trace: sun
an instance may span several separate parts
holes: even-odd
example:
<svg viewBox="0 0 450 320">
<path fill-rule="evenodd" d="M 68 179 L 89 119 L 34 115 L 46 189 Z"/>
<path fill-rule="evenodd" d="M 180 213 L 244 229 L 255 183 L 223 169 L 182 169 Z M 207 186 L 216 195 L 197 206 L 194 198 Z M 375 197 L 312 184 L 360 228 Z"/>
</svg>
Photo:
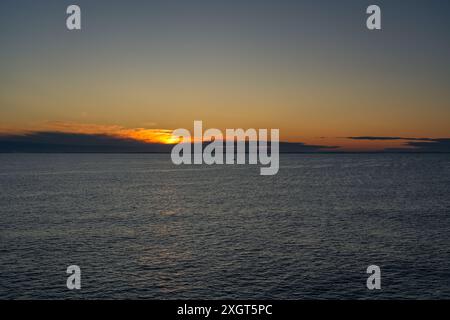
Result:
<svg viewBox="0 0 450 320">
<path fill-rule="evenodd" d="M 165 137 L 161 139 L 161 143 L 166 144 L 176 144 L 180 142 L 180 138 L 178 137 L 172 136 L 172 135 L 169 137 Z"/>
<path fill-rule="evenodd" d="M 147 143 L 171 144 L 176 144 L 180 142 L 180 138 L 172 135 L 173 131 L 166 129 L 148 129 L 140 128 L 138 129 L 131 129 L 121 130 L 120 135 L 123 137 L 129 138 Z"/>
</svg>

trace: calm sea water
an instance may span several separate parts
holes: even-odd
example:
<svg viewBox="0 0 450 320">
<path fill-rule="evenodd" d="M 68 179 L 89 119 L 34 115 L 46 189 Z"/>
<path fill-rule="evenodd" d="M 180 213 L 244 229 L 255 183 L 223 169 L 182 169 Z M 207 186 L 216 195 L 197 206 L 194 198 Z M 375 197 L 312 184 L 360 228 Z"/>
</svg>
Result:
<svg viewBox="0 0 450 320">
<path fill-rule="evenodd" d="M 0 154 L 0 298 L 158 298 L 162 299 L 183 298 L 253 298 L 298 299 L 321 298 L 363 299 L 394 298 L 450 298 L 450 155 L 423 154 L 282 155 L 280 174 L 271 177 L 260 176 L 258 166 L 173 166 L 168 155 L 46 154 Z M 66 267 L 73 264 L 80 265 L 82 272 L 82 290 L 70 292 L 66 287 Z M 366 268 L 373 263 L 382 268 L 382 291 L 366 290 Z"/>
</svg>

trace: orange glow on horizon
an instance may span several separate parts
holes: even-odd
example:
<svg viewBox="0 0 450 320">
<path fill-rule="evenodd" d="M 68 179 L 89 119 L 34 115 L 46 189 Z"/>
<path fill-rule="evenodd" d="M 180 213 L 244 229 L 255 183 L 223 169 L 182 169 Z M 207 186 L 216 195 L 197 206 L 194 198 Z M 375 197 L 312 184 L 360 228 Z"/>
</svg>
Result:
<svg viewBox="0 0 450 320">
<path fill-rule="evenodd" d="M 146 143 L 174 144 L 178 143 L 181 139 L 172 135 L 173 130 L 167 129 L 128 128 L 117 125 L 104 125 L 70 122 L 57 121 L 53 122 L 48 122 L 41 124 L 28 125 L 26 130 L 14 127 L 0 127 L 0 135 L 25 135 L 37 132 L 50 132 L 94 135 L 105 135 L 125 139 L 131 139 Z"/>
<path fill-rule="evenodd" d="M 179 137 L 173 135 L 174 130 L 170 129 L 144 128 L 128 128 L 118 125 L 104 125 L 88 123 L 82 123 L 58 121 L 28 124 L 25 129 L 15 126 L 0 126 L 0 136 L 17 135 L 28 135 L 41 132 L 49 132 L 73 134 L 100 135 L 115 137 L 119 139 L 128 139 L 151 144 L 163 144 L 170 145 L 182 142 L 183 138 Z M 280 137 L 280 142 L 301 143 L 310 146 L 317 146 L 319 151 L 367 152 L 372 152 L 381 151 L 387 148 L 392 149 L 414 149 L 414 147 L 408 145 L 408 139 L 386 140 L 381 139 L 379 140 L 351 139 L 343 137 L 324 137 L 292 136 L 292 132 Z M 197 142 L 211 142 L 213 139 L 200 139 L 194 136 L 191 129 L 191 137 L 186 142 L 196 143 Z M 226 141 L 228 137 L 224 137 L 219 140 Z M 329 147 L 322 149 L 319 147 Z"/>
<path fill-rule="evenodd" d="M 148 143 L 174 144 L 177 144 L 180 140 L 179 138 L 172 135 L 173 130 L 163 129 L 125 129 L 119 131 L 118 135 L 119 137 L 132 139 Z"/>
</svg>

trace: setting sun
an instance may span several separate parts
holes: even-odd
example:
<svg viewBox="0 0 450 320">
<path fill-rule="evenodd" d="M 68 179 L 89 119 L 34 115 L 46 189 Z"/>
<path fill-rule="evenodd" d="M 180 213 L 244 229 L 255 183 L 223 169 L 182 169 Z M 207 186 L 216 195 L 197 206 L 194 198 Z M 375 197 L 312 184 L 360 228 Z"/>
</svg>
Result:
<svg viewBox="0 0 450 320">
<path fill-rule="evenodd" d="M 172 130 L 164 129 L 124 129 L 119 132 L 119 136 L 129 138 L 148 143 L 174 144 L 179 143 L 179 138 L 172 135 Z"/>
</svg>

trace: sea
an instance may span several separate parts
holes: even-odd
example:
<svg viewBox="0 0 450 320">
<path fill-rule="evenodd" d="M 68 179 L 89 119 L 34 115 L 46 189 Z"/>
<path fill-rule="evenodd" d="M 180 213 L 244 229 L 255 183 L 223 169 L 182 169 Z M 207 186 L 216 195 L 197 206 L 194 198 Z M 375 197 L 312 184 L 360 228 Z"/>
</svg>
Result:
<svg viewBox="0 0 450 320">
<path fill-rule="evenodd" d="M 353 299 L 450 299 L 450 154 L 379 154 L 281 154 L 279 174 L 272 176 L 260 176 L 260 165 L 173 165 L 169 154 L 0 154 L 0 299 Z M 81 290 L 69 290 L 67 268 L 73 265 L 80 267 Z M 369 290 L 367 268 L 373 265 L 380 267 L 380 289 Z"/>
</svg>

